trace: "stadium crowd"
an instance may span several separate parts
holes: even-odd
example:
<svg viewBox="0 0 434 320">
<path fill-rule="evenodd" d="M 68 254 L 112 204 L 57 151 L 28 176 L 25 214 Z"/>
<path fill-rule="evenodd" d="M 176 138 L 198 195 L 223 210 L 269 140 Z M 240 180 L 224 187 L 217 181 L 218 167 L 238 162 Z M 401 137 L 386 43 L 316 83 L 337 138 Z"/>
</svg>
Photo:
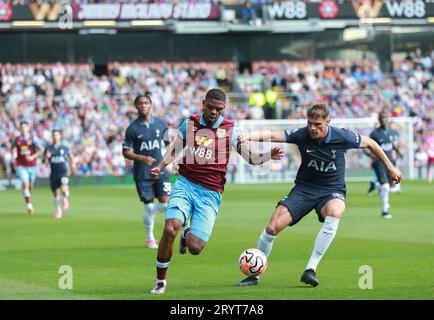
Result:
<svg viewBox="0 0 434 320">
<path fill-rule="evenodd" d="M 423 137 L 434 129 L 434 98 L 433 55 L 423 55 L 419 51 L 394 65 L 393 74 L 383 74 L 377 61 L 258 61 L 252 64 L 252 71 L 244 70 L 240 73 L 235 62 L 171 63 L 112 63 L 108 65 L 107 75 L 95 76 L 92 64 L 0 64 L 0 157 L 5 164 L 7 174 L 11 173 L 11 141 L 15 134 L 20 120 L 27 119 L 33 126 L 33 131 L 40 139 L 49 142 L 52 128 L 62 128 L 65 139 L 76 159 L 77 175 L 89 176 L 124 175 L 129 169 L 129 163 L 122 157 L 121 148 L 125 128 L 136 115 L 132 101 L 136 95 L 147 91 L 152 94 L 156 115 L 165 118 L 171 127 L 177 127 L 182 119 L 191 113 L 200 112 L 201 100 L 208 88 L 219 86 L 229 92 L 230 100 L 225 115 L 235 120 L 248 119 L 261 119 L 269 116 L 286 119 L 303 119 L 303 111 L 314 100 L 326 100 L 330 105 L 332 118 L 345 118 L 374 116 L 384 107 L 389 109 L 392 116 L 412 116 L 416 124 L 415 132 L 417 152 L 423 152 L 424 144 Z M 45 177 L 49 174 L 47 166 L 39 166 L 38 176 Z M 267 89 L 277 94 L 272 102 L 268 101 Z M 264 94 L 264 100 L 250 99 L 253 94 Z M 266 109 L 274 109 L 273 113 L 267 113 Z"/>
</svg>

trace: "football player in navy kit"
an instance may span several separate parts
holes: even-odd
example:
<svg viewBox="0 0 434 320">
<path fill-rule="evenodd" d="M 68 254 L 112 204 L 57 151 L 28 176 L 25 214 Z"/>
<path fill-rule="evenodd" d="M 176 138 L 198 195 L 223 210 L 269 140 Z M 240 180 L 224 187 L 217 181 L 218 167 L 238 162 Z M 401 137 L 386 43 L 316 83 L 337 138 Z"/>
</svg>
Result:
<svg viewBox="0 0 434 320">
<path fill-rule="evenodd" d="M 379 120 L 380 126 L 372 131 L 370 134 L 370 138 L 376 142 L 381 148 L 393 165 L 395 165 L 396 161 L 393 156 L 394 150 L 399 156 L 403 157 L 395 145 L 397 132 L 389 127 L 388 115 L 386 111 L 379 112 Z M 373 160 L 373 167 L 377 180 L 379 183 L 379 190 L 382 218 L 390 218 L 392 217 L 389 211 L 390 206 L 389 199 L 390 188 L 395 182 L 388 174 L 386 166 L 374 155 L 368 152 L 365 153 Z"/>
<path fill-rule="evenodd" d="M 71 174 L 73 174 L 75 169 L 73 157 L 71 155 L 68 148 L 61 142 L 62 136 L 60 130 L 56 129 L 52 131 L 52 144 L 45 149 L 44 155 L 44 159 L 49 161 L 51 171 L 50 174 L 50 184 L 54 199 L 55 210 L 54 217 L 59 220 L 62 216 L 62 206 L 66 211 L 69 207 L 69 189 L 68 185 L 69 181 L 67 169 L 67 164 L 69 164 Z M 59 190 L 62 195 L 62 200 L 60 196 Z"/>
<path fill-rule="evenodd" d="M 153 179 L 150 175 L 150 169 L 161 161 L 162 157 L 162 150 L 164 146 L 169 144 L 167 131 L 168 127 L 167 123 L 161 118 L 152 115 L 152 100 L 150 94 L 147 93 L 136 97 L 134 104 L 138 112 L 138 117 L 127 128 L 123 145 L 123 156 L 128 159 L 134 161 L 134 178 L 138 194 L 144 205 L 143 219 L 146 233 L 146 247 L 154 249 L 159 248 L 154 236 L 154 222 L 156 214 L 164 212 L 167 206 L 168 196 L 171 190 L 171 186 L 168 172 L 162 172 L 158 179 Z M 154 204 L 154 198 L 158 198 L 159 204 Z"/>
<path fill-rule="evenodd" d="M 316 268 L 334 238 L 338 228 L 339 221 L 345 210 L 346 187 L 345 182 L 345 152 L 352 148 L 368 148 L 377 159 L 383 164 L 388 175 L 398 183 L 402 180 L 401 172 L 395 168 L 379 145 L 372 139 L 350 130 L 330 126 L 329 112 L 327 104 L 319 103 L 312 105 L 307 112 L 307 126 L 299 129 L 276 131 L 243 133 L 242 141 L 264 141 L 293 143 L 297 145 L 301 155 L 302 161 L 295 180 L 295 186 L 283 200 L 279 201 L 269 222 L 258 240 L 257 248 L 262 251 L 268 256 L 272 249 L 273 243 L 278 234 L 288 226 L 293 226 L 314 209 L 317 213 L 318 219 L 323 225 L 316 238 L 312 254 L 304 272 L 301 277 L 301 281 L 314 287 L 318 285 L 319 281 L 316 277 Z M 252 276 L 242 280 L 237 284 L 241 286 L 259 284 L 259 277 Z"/>
</svg>

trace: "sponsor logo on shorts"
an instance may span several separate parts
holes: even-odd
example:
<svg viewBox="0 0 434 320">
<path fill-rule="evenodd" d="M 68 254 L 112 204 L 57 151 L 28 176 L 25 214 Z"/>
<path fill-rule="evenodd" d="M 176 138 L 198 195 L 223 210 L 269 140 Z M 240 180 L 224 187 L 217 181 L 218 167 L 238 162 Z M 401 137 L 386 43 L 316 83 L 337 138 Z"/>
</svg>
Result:
<svg viewBox="0 0 434 320">
<path fill-rule="evenodd" d="M 340 200 L 345 201 L 345 198 L 343 194 L 339 193 L 334 193 L 331 195 L 335 198 L 342 199 Z"/>
</svg>

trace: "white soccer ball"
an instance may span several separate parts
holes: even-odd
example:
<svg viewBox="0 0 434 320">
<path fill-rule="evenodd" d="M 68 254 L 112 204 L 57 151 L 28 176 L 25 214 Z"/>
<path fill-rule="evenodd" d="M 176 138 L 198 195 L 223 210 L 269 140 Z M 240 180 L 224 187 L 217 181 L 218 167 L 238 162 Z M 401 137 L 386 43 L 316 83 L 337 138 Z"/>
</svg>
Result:
<svg viewBox="0 0 434 320">
<path fill-rule="evenodd" d="M 260 250 L 255 248 L 251 248 L 242 252 L 239 258 L 239 265 L 240 269 L 244 275 L 249 276 L 256 276 L 260 275 L 264 273 L 267 267 L 268 263 L 266 255 Z"/>
</svg>

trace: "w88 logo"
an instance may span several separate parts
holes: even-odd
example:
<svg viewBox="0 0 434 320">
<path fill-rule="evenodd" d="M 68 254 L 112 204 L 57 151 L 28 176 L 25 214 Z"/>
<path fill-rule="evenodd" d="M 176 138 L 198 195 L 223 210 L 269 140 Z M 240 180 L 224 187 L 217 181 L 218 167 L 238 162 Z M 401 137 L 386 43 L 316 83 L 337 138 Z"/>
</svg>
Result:
<svg viewBox="0 0 434 320">
<path fill-rule="evenodd" d="M 200 158 L 204 158 L 208 160 L 210 160 L 211 159 L 213 154 L 213 150 L 205 148 L 199 147 L 190 147 L 189 150 L 191 153 Z"/>
</svg>

